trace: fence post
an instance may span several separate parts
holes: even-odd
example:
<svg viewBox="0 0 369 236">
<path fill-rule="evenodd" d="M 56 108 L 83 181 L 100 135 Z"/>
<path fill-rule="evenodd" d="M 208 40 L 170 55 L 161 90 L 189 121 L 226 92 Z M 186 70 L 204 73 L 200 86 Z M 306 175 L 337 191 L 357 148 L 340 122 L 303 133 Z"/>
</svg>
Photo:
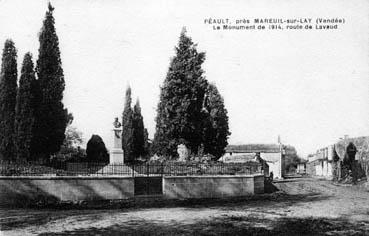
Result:
<svg viewBox="0 0 369 236">
<path fill-rule="evenodd" d="M 150 167 L 148 163 L 146 163 L 146 174 L 148 178 L 149 176 L 149 169 Z"/>
</svg>

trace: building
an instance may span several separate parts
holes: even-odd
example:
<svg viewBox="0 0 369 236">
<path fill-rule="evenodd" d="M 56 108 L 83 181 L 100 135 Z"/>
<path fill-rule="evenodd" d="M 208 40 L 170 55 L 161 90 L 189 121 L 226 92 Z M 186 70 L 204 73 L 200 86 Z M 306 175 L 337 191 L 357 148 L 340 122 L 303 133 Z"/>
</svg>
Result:
<svg viewBox="0 0 369 236">
<path fill-rule="evenodd" d="M 329 146 L 322 148 L 318 150 L 314 154 L 310 154 L 308 157 L 307 170 L 308 174 L 316 176 L 319 176 L 324 177 L 329 179 L 333 178 L 334 152 L 334 145 L 329 145 Z"/>
<path fill-rule="evenodd" d="M 351 138 L 346 135 L 344 137 L 339 139 L 335 144 L 319 149 L 315 153 L 308 156 L 308 162 L 306 166 L 307 172 L 310 175 L 315 176 L 319 176 L 324 177 L 330 179 L 341 179 L 346 175 L 343 165 L 345 157 L 349 155 L 347 152 L 348 147 L 350 144 L 354 146 L 355 152 L 355 157 L 353 163 L 352 163 L 356 178 L 360 179 L 365 177 L 369 175 L 369 136 L 357 137 Z"/>
<path fill-rule="evenodd" d="M 304 160 L 297 164 L 296 173 L 299 174 L 306 174 L 306 167 L 307 161 Z"/>
<path fill-rule="evenodd" d="M 226 150 L 225 156 L 221 157 L 220 161 L 231 163 L 238 162 L 238 163 L 250 161 L 258 161 L 258 158 L 261 158 L 265 163 L 264 170 L 266 175 L 269 176 L 273 171 L 273 178 L 283 178 L 285 172 L 284 167 L 285 152 L 282 144 L 281 143 L 277 144 L 256 144 L 234 145 L 227 145 Z"/>
</svg>

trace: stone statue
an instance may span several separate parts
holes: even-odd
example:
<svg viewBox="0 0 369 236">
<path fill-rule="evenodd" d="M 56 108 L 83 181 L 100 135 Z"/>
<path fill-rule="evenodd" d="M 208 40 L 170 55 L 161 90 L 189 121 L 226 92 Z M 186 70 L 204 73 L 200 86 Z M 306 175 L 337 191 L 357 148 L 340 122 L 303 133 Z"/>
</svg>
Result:
<svg viewBox="0 0 369 236">
<path fill-rule="evenodd" d="M 114 129 L 115 134 L 116 138 L 120 139 L 120 135 L 121 131 L 120 127 L 123 125 L 119 122 L 118 117 L 116 117 L 113 123 Z"/>
<path fill-rule="evenodd" d="M 177 152 L 179 156 L 178 162 L 179 161 L 183 161 L 181 162 L 187 161 L 189 155 L 189 151 L 187 147 L 183 144 L 181 144 L 177 146 Z"/>
<path fill-rule="evenodd" d="M 117 117 L 116 117 L 113 123 L 113 127 L 114 127 L 112 130 L 113 134 L 113 138 L 114 142 L 112 147 L 110 150 L 110 161 L 109 159 L 110 164 L 119 163 L 124 163 L 124 153 L 122 147 L 122 129 L 122 125 L 119 121 Z"/>
<path fill-rule="evenodd" d="M 118 119 L 118 117 L 116 117 L 113 123 L 114 128 L 120 128 L 122 126 Z"/>
</svg>

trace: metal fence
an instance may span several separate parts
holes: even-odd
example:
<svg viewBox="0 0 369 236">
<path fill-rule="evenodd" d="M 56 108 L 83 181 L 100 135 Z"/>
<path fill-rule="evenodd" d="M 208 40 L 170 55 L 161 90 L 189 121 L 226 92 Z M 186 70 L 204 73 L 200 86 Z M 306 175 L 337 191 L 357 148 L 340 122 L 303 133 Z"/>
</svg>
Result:
<svg viewBox="0 0 369 236">
<path fill-rule="evenodd" d="M 177 162 L 165 163 L 150 163 L 130 165 L 124 164 L 88 163 L 36 163 L 24 163 L 2 162 L 0 164 L 0 176 L 110 176 L 114 175 L 123 176 L 183 176 L 208 175 L 245 175 L 263 173 L 261 165 L 255 162 L 239 163 L 224 163 L 220 162 L 208 163 L 181 163 Z"/>
</svg>

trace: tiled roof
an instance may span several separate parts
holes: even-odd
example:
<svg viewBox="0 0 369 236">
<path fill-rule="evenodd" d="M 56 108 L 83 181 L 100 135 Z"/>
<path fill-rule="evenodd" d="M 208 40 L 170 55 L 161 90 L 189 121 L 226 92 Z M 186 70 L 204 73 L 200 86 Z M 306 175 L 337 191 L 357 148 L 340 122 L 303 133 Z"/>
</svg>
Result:
<svg viewBox="0 0 369 236">
<path fill-rule="evenodd" d="M 255 154 L 241 154 L 243 155 L 238 155 L 226 156 L 224 157 L 224 161 L 227 162 L 241 162 L 254 161 L 255 157 Z"/>
<path fill-rule="evenodd" d="M 269 153 L 273 153 L 280 152 L 279 145 L 275 144 L 247 144 L 243 145 L 229 145 L 226 147 L 226 151 L 227 153 L 231 152 L 236 153 L 253 153 L 260 152 Z"/>
</svg>

